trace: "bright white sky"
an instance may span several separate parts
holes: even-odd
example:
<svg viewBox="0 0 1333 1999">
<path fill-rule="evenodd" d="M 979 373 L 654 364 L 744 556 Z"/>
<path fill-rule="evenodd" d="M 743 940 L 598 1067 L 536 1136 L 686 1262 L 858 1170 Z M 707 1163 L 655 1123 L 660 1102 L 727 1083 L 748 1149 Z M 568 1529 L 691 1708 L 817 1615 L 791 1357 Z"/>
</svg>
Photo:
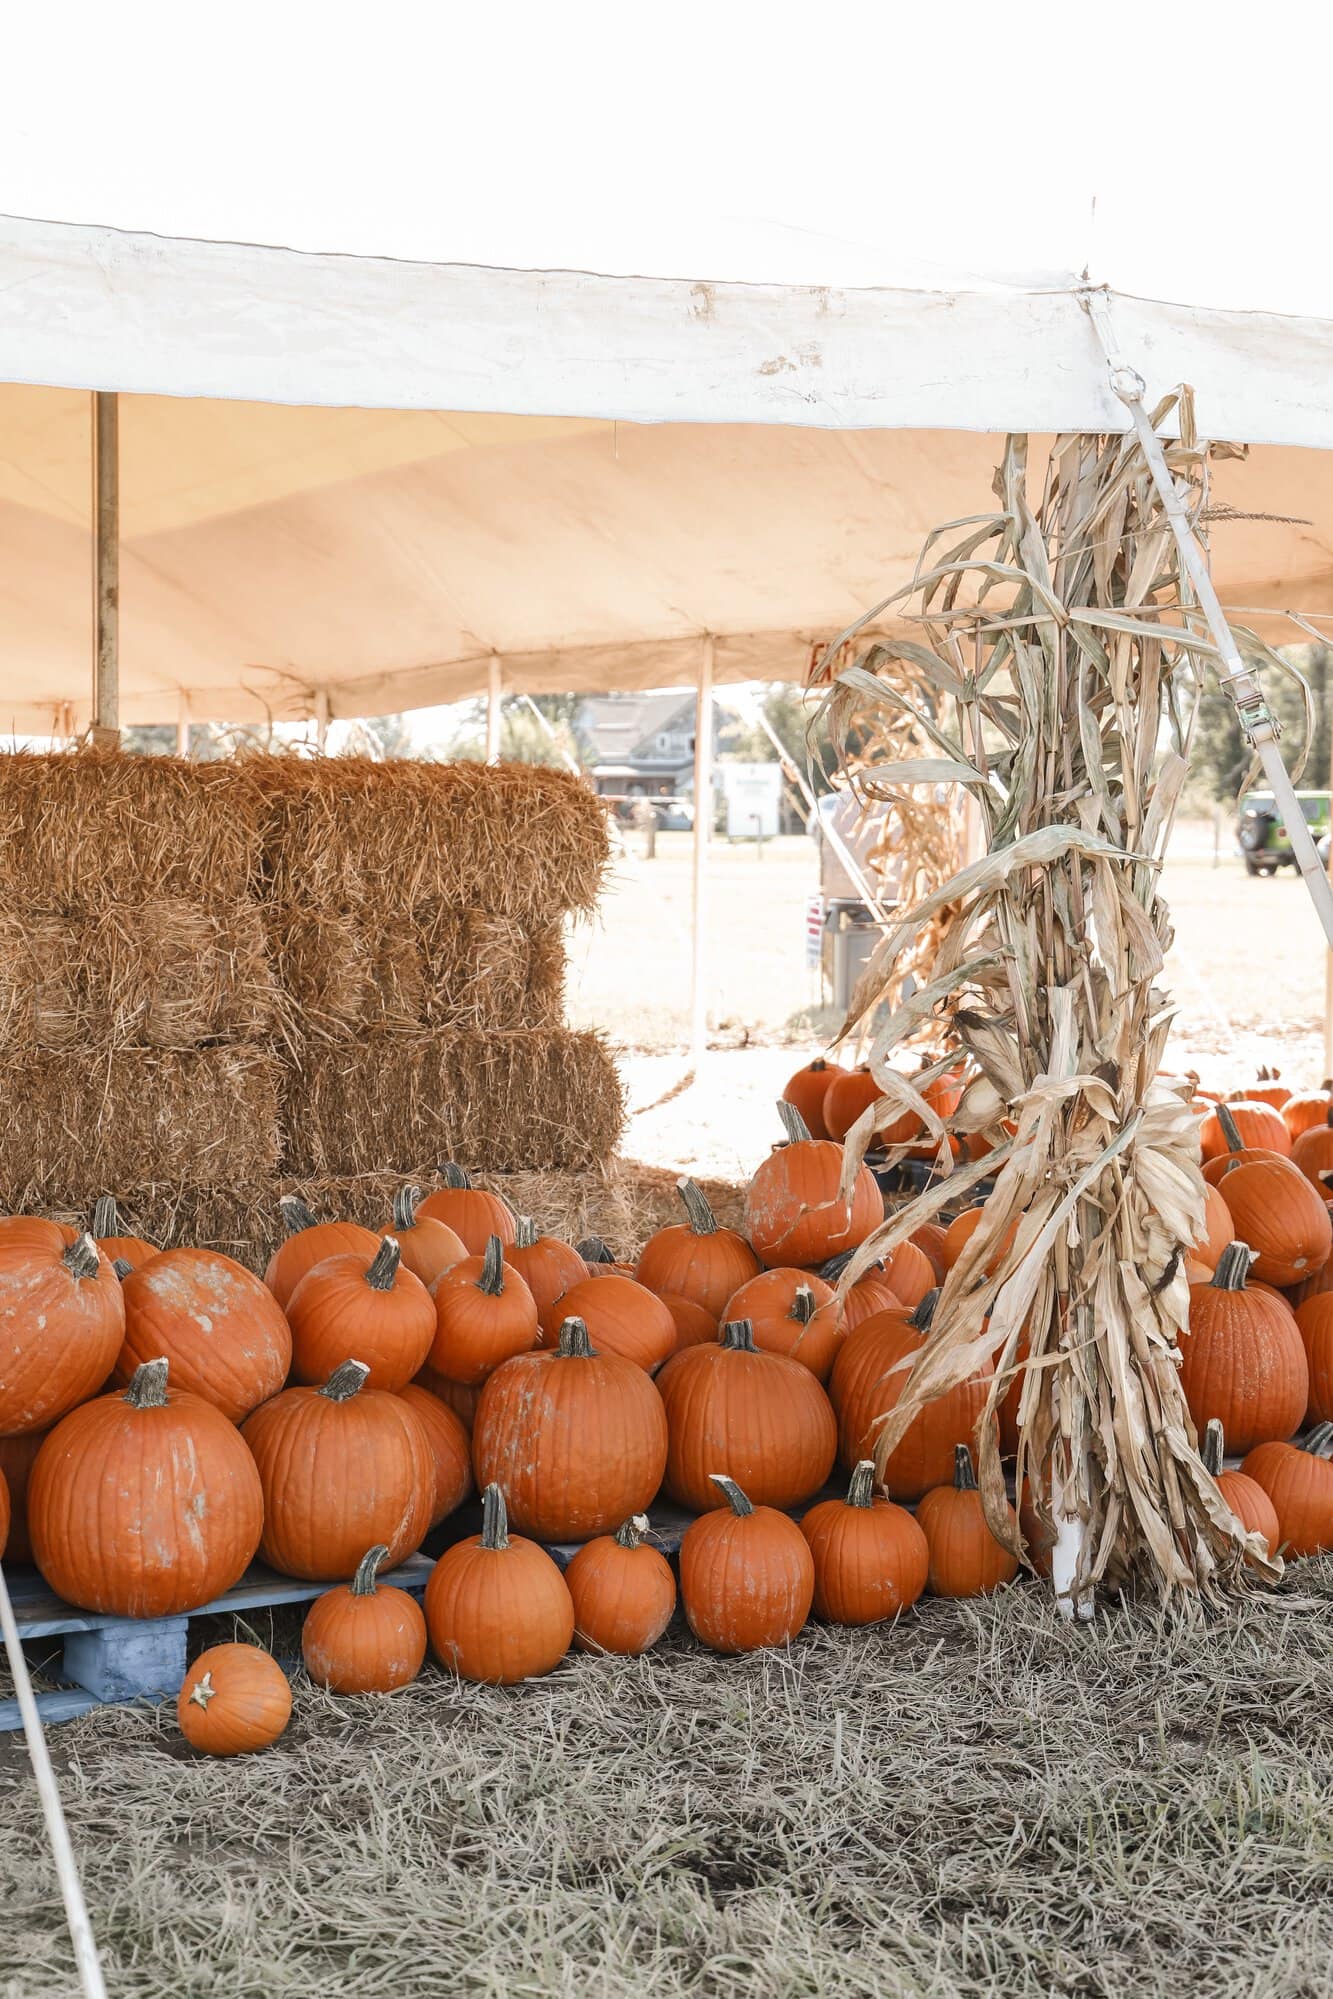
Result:
<svg viewBox="0 0 1333 1999">
<path fill-rule="evenodd" d="M 1333 312 L 1328 230 L 1329 10 L 1282 0 L 1264 6 L 1116 0 L 1116 4 L 873 4 L 674 0 L 666 6 L 339 0 L 239 0 L 211 9 L 133 0 L 111 8 L 51 0 L 6 16 L 6 106 L 0 133 L 0 212 L 163 233 L 420 259 L 671 276 L 846 284 L 975 278 L 1060 283 L 1087 265 L 1125 290 L 1209 304 Z"/>
</svg>

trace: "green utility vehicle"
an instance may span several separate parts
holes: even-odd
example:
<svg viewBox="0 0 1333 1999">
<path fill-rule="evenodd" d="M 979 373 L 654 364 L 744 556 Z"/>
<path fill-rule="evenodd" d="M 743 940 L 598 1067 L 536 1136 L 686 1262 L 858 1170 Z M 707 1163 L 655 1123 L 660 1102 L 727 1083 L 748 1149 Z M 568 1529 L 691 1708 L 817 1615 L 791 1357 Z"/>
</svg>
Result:
<svg viewBox="0 0 1333 1999">
<path fill-rule="evenodd" d="M 1248 792 L 1240 802 L 1237 824 L 1237 838 L 1247 870 L 1251 875 L 1272 875 L 1283 865 L 1297 866 L 1284 824 L 1272 793 Z M 1323 791 L 1298 791 L 1296 795 L 1325 867 L 1328 863 L 1331 793 Z"/>
</svg>

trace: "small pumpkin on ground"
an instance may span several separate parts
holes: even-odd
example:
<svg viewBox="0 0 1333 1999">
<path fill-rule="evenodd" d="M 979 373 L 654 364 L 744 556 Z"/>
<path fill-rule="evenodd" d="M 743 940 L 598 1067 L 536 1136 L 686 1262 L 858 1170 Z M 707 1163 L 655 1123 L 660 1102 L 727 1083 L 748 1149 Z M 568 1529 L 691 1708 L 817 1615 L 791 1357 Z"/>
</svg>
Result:
<svg viewBox="0 0 1333 1999">
<path fill-rule="evenodd" d="M 399 1240 L 387 1234 L 370 1257 L 354 1253 L 332 1257 L 306 1273 L 292 1293 L 286 1310 L 291 1333 L 292 1372 L 298 1383 L 320 1384 L 347 1353 L 355 1352 L 368 1368 L 367 1387 L 395 1391 L 405 1388 L 425 1361 L 436 1335 L 436 1306 L 421 1280 L 401 1264 Z"/>
<path fill-rule="evenodd" d="M 1260 1534 L 1270 1553 L 1276 1554 L 1280 1542 L 1279 1522 L 1272 1502 L 1264 1488 L 1242 1470 L 1224 1470 L 1225 1438 L 1222 1424 L 1214 1418 L 1206 1425 L 1201 1444 L 1201 1458 L 1205 1468 L 1212 1476 L 1225 1503 L 1247 1532 Z"/>
<path fill-rule="evenodd" d="M 582 1257 L 571 1245 L 557 1238 L 539 1233 L 531 1217 L 518 1216 L 515 1223 L 515 1241 L 505 1249 L 505 1259 L 521 1276 L 531 1292 L 541 1320 L 565 1293 L 586 1278 L 587 1269 Z"/>
<path fill-rule="evenodd" d="M 420 1421 L 431 1450 L 434 1472 L 429 1526 L 433 1527 L 456 1511 L 474 1490 L 469 1429 L 451 1404 L 419 1383 L 413 1382 L 398 1392 Z"/>
<path fill-rule="evenodd" d="M 467 1247 L 455 1231 L 437 1217 L 419 1213 L 421 1190 L 412 1184 L 399 1189 L 393 1200 L 391 1225 L 385 1234 L 394 1236 L 399 1245 L 401 1264 L 429 1291 L 440 1277 L 468 1254 Z"/>
<path fill-rule="evenodd" d="M 516 1236 L 516 1221 L 506 1202 L 499 1196 L 475 1187 L 467 1173 L 453 1162 L 446 1162 L 439 1170 L 442 1186 L 419 1201 L 418 1216 L 441 1220 L 462 1240 L 469 1256 L 483 1255 L 491 1236 L 499 1236 L 502 1245 L 514 1244 Z"/>
<path fill-rule="evenodd" d="M 746 1235 L 765 1266 L 811 1266 L 863 1243 L 883 1221 L 884 1203 L 871 1171 L 862 1164 L 846 1200 L 839 1192 L 844 1153 L 840 1144 L 812 1139 L 795 1107 L 784 1102 L 778 1106 L 788 1141 L 760 1164 L 746 1191 Z"/>
<path fill-rule="evenodd" d="M 794 1073 L 788 1080 L 783 1092 L 783 1099 L 795 1107 L 812 1137 L 816 1139 L 830 1139 L 833 1135 L 825 1124 L 823 1113 L 825 1099 L 831 1084 L 849 1073 L 844 1067 L 818 1057 Z"/>
<path fill-rule="evenodd" d="M 542 1345 L 554 1346 L 563 1323 L 572 1316 L 585 1321 L 595 1350 L 619 1355 L 652 1374 L 674 1353 L 677 1339 L 676 1323 L 666 1303 L 634 1278 L 613 1272 L 598 1278 L 585 1277 L 549 1309 L 542 1328 Z"/>
<path fill-rule="evenodd" d="M 786 1643 L 800 1632 L 809 1616 L 815 1585 L 814 1557 L 800 1528 L 785 1513 L 764 1505 L 754 1505 L 735 1479 L 714 1473 L 720 1502 L 693 1522 L 682 1537 L 679 1562 L 681 1600 L 689 1626 L 701 1643 L 722 1654 L 738 1654 Z"/>
<path fill-rule="evenodd" d="M 234 1424 L 283 1388 L 292 1359 L 292 1342 L 287 1320 L 267 1286 L 242 1266 L 219 1252 L 182 1246 L 161 1253 L 124 1278 L 125 1337 L 115 1368 L 116 1381 L 126 1383 L 140 1364 L 163 1355 L 170 1362 L 173 1385 L 212 1403 Z"/>
<path fill-rule="evenodd" d="M 953 1484 L 934 1488 L 926 1494 L 917 1507 L 917 1523 L 926 1537 L 929 1551 L 929 1587 L 935 1596 L 965 1598 L 983 1595 L 1013 1580 L 1018 1572 L 1018 1559 L 995 1539 L 986 1520 L 968 1446 L 956 1446 Z"/>
<path fill-rule="evenodd" d="M 741 1286 L 726 1304 L 726 1321 L 749 1320 L 755 1346 L 762 1351 L 787 1355 L 809 1369 L 821 1383 L 827 1382 L 842 1336 L 841 1314 L 834 1289 L 817 1275 L 796 1269 L 779 1267 L 760 1274 Z"/>
<path fill-rule="evenodd" d="M 717 1477 L 718 1468 L 745 1487 L 757 1504 L 792 1508 L 810 1499 L 826 1481 L 836 1452 L 836 1424 L 828 1399 L 812 1373 L 792 1358 L 756 1350 L 748 1320 L 725 1324 L 715 1347 L 692 1347 L 672 1357 L 657 1379 L 669 1429 L 664 1489 L 679 1504 L 697 1513 L 724 1505 L 725 1496 Z"/>
<path fill-rule="evenodd" d="M 425 1613 L 431 1645 L 441 1663 L 469 1681 L 508 1686 L 550 1671 L 567 1655 L 574 1633 L 574 1605 L 564 1578 L 548 1554 L 533 1541 L 509 1534 L 505 1499 L 498 1485 L 489 1485 L 483 1494 L 483 1532 L 445 1550 L 433 1570 L 425 1593 Z"/>
<path fill-rule="evenodd" d="M 98 1392 L 111 1372 L 124 1336 L 124 1303 L 120 1280 L 91 1237 L 36 1218 L 12 1218 L 22 1226 L 0 1230 L 0 1437 L 41 1431 Z"/>
<path fill-rule="evenodd" d="M 1277 1516 L 1281 1550 L 1299 1557 L 1333 1551 L 1333 1422 L 1318 1425 L 1301 1443 L 1270 1442 L 1259 1445 L 1245 1456 L 1241 1470 L 1266 1491 Z"/>
<path fill-rule="evenodd" d="M 300 1197 L 288 1193 L 280 1198 L 279 1207 L 284 1238 L 270 1258 L 263 1281 L 284 1311 L 293 1290 L 306 1272 L 331 1256 L 357 1252 L 373 1257 L 379 1240 L 373 1231 L 354 1223 L 337 1220 L 321 1222 Z"/>
<path fill-rule="evenodd" d="M 482 1255 L 469 1255 L 439 1279 L 433 1293 L 437 1327 L 426 1360 L 431 1368 L 464 1385 L 479 1386 L 503 1361 L 536 1345 L 539 1327 L 536 1303 L 521 1276 L 504 1262 L 501 1237 L 492 1234 Z"/>
<path fill-rule="evenodd" d="M 124 1261 L 134 1270 L 158 1253 L 157 1247 L 142 1238 L 122 1233 L 116 1198 L 109 1194 L 103 1194 L 96 1200 L 90 1222 L 90 1231 L 103 1254 L 113 1263 Z"/>
<path fill-rule="evenodd" d="M 290 1685 L 281 1668 L 268 1652 L 252 1644 L 233 1643 L 216 1646 L 199 1655 L 187 1672 L 177 1700 L 177 1718 L 183 1734 L 194 1748 L 205 1754 L 223 1757 L 263 1750 L 280 1738 L 290 1718 L 292 1702 Z"/>
<path fill-rule="evenodd" d="M 1261 1442 L 1289 1438 L 1302 1421 L 1309 1395 L 1309 1371 L 1300 1332 L 1289 1306 L 1280 1297 L 1247 1283 L 1251 1251 L 1239 1240 L 1223 1251 L 1211 1281 L 1190 1287 L 1189 1320 L 1179 1339 L 1181 1384 L 1196 1428 L 1201 1434 L 1211 1420 L 1217 1419 L 1241 1455 Z"/>
<path fill-rule="evenodd" d="M 841 1625 L 863 1626 L 891 1619 L 918 1600 L 926 1584 L 929 1553 L 924 1535 L 911 1513 L 874 1492 L 874 1464 L 864 1459 L 854 1467 L 845 1501 L 833 1498 L 819 1502 L 806 1513 L 799 1525 L 812 1553 L 815 1576 L 813 1606 L 816 1616 Z"/>
<path fill-rule="evenodd" d="M 614 1534 L 593 1538 L 573 1556 L 564 1574 L 575 1612 L 574 1642 L 579 1649 L 636 1657 L 651 1648 L 666 1630 L 676 1605 L 676 1583 L 668 1560 L 644 1541 L 650 1525 L 646 1516 L 640 1513 L 624 1521 Z"/>
<path fill-rule="evenodd" d="M 705 1195 L 694 1180 L 684 1177 L 677 1181 L 677 1189 L 686 1211 L 687 1221 L 660 1229 L 645 1243 L 636 1268 L 638 1282 L 660 1296 L 665 1291 L 688 1298 L 719 1318 L 735 1290 L 760 1271 L 759 1259 L 741 1234 L 719 1224 Z"/>
<path fill-rule="evenodd" d="M 350 1582 L 325 1592 L 313 1602 L 305 1618 L 302 1634 L 302 1654 L 309 1676 L 318 1684 L 338 1694 L 390 1693 L 415 1680 L 425 1658 L 427 1631 L 423 1612 L 413 1597 L 401 1588 L 378 1583 L 378 1572 L 389 1550 L 379 1543 L 364 1554 Z"/>
</svg>

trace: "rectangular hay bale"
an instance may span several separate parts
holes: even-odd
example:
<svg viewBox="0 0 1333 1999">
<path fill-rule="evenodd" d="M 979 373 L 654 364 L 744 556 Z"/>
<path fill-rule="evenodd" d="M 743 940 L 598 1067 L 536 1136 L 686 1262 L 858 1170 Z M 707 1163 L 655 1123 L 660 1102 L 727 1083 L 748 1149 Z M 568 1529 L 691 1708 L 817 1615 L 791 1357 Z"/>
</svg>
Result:
<svg viewBox="0 0 1333 1999">
<path fill-rule="evenodd" d="M 424 975 L 424 1019 L 433 1029 L 465 1032 L 504 1031 L 559 1027 L 563 1020 L 565 961 L 563 923 L 559 920 L 537 923 L 498 912 L 426 904 L 413 909 L 412 920 L 419 936 Z"/>
</svg>

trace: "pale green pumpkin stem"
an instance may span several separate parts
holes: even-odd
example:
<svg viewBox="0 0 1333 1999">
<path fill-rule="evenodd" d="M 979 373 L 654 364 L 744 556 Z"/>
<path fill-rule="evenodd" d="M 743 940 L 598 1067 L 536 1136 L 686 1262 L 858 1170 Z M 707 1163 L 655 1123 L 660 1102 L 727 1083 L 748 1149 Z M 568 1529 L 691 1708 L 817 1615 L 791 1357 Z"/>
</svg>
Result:
<svg viewBox="0 0 1333 1999">
<path fill-rule="evenodd" d="M 91 1234 L 99 1240 L 121 1234 L 116 1196 L 105 1192 L 95 1200 L 89 1227 Z"/>
<path fill-rule="evenodd" d="M 870 1509 L 873 1505 L 875 1466 L 873 1460 L 859 1460 L 851 1473 L 847 1496 L 847 1505 L 862 1509 Z"/>
<path fill-rule="evenodd" d="M 141 1364 L 136 1368 L 122 1399 L 138 1410 L 166 1407 L 168 1403 L 168 1378 L 169 1364 L 167 1358 L 161 1357 Z"/>
<path fill-rule="evenodd" d="M 1213 1287 L 1232 1292 L 1241 1291 L 1246 1288 L 1249 1271 L 1256 1255 L 1246 1243 L 1236 1239 L 1224 1248 L 1219 1257 L 1211 1282 Z"/>
<path fill-rule="evenodd" d="M 368 1550 L 358 1565 L 350 1585 L 351 1594 L 355 1596 L 373 1596 L 376 1592 L 377 1574 L 389 1551 L 387 1544 L 378 1544 Z"/>
<path fill-rule="evenodd" d="M 72 1276 L 79 1280 L 83 1280 L 95 1277 L 101 1267 L 100 1253 L 91 1234 L 85 1231 L 62 1252 L 62 1261 Z"/>
<path fill-rule="evenodd" d="M 797 1287 L 787 1317 L 804 1325 L 808 1325 L 815 1315 L 816 1308 L 813 1291 L 808 1285 L 802 1284 Z"/>
<path fill-rule="evenodd" d="M 482 1271 L 476 1287 L 488 1296 L 500 1296 L 504 1288 L 503 1257 L 503 1245 L 498 1235 L 492 1235 L 488 1238 L 482 1262 Z"/>
<path fill-rule="evenodd" d="M 515 1247 L 527 1249 L 535 1246 L 539 1238 L 539 1232 L 534 1219 L 529 1216 L 515 1216 Z"/>
<path fill-rule="evenodd" d="M 930 1330 L 940 1293 L 939 1287 L 929 1289 L 910 1316 L 910 1324 L 917 1330 L 924 1333 Z"/>
<path fill-rule="evenodd" d="M 400 1188 L 395 1195 L 392 1206 L 392 1223 L 395 1230 L 401 1233 L 413 1229 L 416 1224 L 416 1211 L 422 1197 L 420 1188 L 410 1183 Z"/>
<path fill-rule="evenodd" d="M 753 1505 L 740 1486 L 731 1477 L 721 1474 L 710 1474 L 710 1480 L 722 1491 L 733 1514 L 739 1517 L 745 1517 L 753 1513 Z"/>
<path fill-rule="evenodd" d="M 978 1490 L 971 1452 L 966 1444 L 957 1444 L 955 1448 L 955 1465 L 953 1482 L 955 1489 L 962 1491 L 974 1491 Z"/>
<path fill-rule="evenodd" d="M 556 1351 L 560 1357 L 590 1358 L 595 1355 L 586 1324 L 581 1318 L 572 1315 L 564 1320 L 560 1328 Z"/>
<path fill-rule="evenodd" d="M 317 1392 L 325 1398 L 337 1403 L 345 1402 L 359 1392 L 368 1378 L 371 1368 L 355 1359 L 348 1359 L 334 1369 L 326 1381 Z"/>
<path fill-rule="evenodd" d="M 279 1207 L 284 1235 L 287 1238 L 317 1226 L 317 1216 L 299 1196 L 289 1193 L 280 1197 Z"/>
<path fill-rule="evenodd" d="M 778 1102 L 777 1109 L 785 1134 L 787 1143 L 792 1144 L 810 1141 L 812 1135 L 797 1107 L 784 1099 Z"/>
<path fill-rule="evenodd" d="M 503 1550 L 509 1546 L 507 1509 L 502 1489 L 497 1483 L 485 1487 L 482 1502 L 483 1522 L 479 1545 L 488 1550 Z"/>
<path fill-rule="evenodd" d="M 1304 1441 L 1303 1445 L 1299 1446 L 1311 1455 L 1324 1459 L 1333 1458 L 1333 1422 L 1325 1422 L 1312 1429 Z"/>
<path fill-rule="evenodd" d="M 1219 1419 L 1213 1418 L 1208 1421 L 1205 1427 L 1200 1454 L 1205 1469 L 1215 1478 L 1222 1472 L 1224 1457 L 1224 1436 L 1223 1425 Z"/>
<path fill-rule="evenodd" d="M 464 1169 L 452 1161 L 445 1161 L 438 1169 L 438 1175 L 444 1188 L 457 1191 L 470 1189 L 472 1185 L 471 1179 Z"/>
<path fill-rule="evenodd" d="M 1216 1107 L 1219 1125 L 1222 1131 L 1228 1150 L 1233 1152 L 1244 1150 L 1244 1142 L 1230 1110 L 1225 1103 L 1219 1103 Z"/>
<path fill-rule="evenodd" d="M 620 1547 L 631 1550 L 639 1548 L 650 1527 L 648 1516 L 642 1514 L 638 1514 L 626 1519 L 615 1532 L 614 1540 Z"/>
<path fill-rule="evenodd" d="M 394 1235 L 385 1235 L 374 1258 L 367 1269 L 365 1280 L 369 1287 L 381 1292 L 388 1292 L 393 1289 L 400 1263 L 400 1244 Z"/>
<path fill-rule="evenodd" d="M 132 1273 L 133 1267 L 128 1260 L 122 1257 L 114 1259 L 112 1267 L 115 1274 L 122 1283 Z"/>
<path fill-rule="evenodd" d="M 725 1349 L 731 1351 L 755 1352 L 752 1321 L 746 1318 L 724 1324 L 720 1330 L 719 1343 Z"/>
<path fill-rule="evenodd" d="M 689 1226 L 693 1234 L 703 1236 L 718 1232 L 719 1225 L 709 1202 L 701 1189 L 694 1180 L 686 1176 L 677 1180 L 677 1190 L 685 1208 Z"/>
<path fill-rule="evenodd" d="M 581 1240 L 576 1246 L 576 1252 L 586 1263 L 612 1264 L 616 1260 L 613 1254 L 601 1236 L 592 1235 Z"/>
</svg>

